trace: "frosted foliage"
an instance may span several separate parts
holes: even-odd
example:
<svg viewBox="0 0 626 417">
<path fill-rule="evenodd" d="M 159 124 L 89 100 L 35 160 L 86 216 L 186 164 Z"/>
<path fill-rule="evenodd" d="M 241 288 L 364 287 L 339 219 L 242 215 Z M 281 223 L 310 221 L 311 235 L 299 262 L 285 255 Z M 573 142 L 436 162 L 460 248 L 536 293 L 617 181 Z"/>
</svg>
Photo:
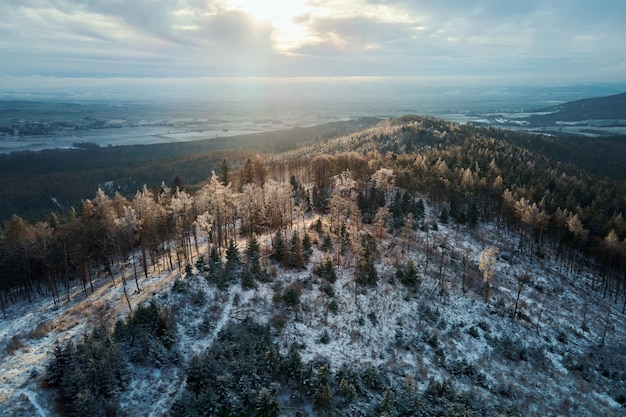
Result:
<svg viewBox="0 0 626 417">
<path fill-rule="evenodd" d="M 338 193 L 345 194 L 349 195 L 352 191 L 356 189 L 357 184 L 353 177 L 351 171 L 347 170 L 338 175 L 335 181 L 335 191 Z"/>
<path fill-rule="evenodd" d="M 570 214 L 567 221 L 568 230 L 578 237 L 584 240 L 589 232 L 584 228 L 582 223 L 579 219 L 577 214 L 572 215 Z"/>
<path fill-rule="evenodd" d="M 484 282 L 488 285 L 492 284 L 495 277 L 496 258 L 499 251 L 497 247 L 492 246 L 485 249 L 480 253 L 479 258 L 479 269 L 482 273 Z"/>
<path fill-rule="evenodd" d="M 376 188 L 387 192 L 391 190 L 395 184 L 395 175 L 391 169 L 381 168 L 372 174 L 371 178 Z"/>
</svg>

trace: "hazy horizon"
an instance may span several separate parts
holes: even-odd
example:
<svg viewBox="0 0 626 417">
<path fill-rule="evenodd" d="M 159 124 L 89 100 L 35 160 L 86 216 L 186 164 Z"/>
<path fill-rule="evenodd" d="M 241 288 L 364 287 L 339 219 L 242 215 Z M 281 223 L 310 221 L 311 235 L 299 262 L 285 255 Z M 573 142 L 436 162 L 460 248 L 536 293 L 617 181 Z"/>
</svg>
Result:
<svg viewBox="0 0 626 417">
<path fill-rule="evenodd" d="M 103 79 L 81 78 L 37 78 L 31 87 L 21 87 L 13 83 L 13 87 L 0 87 L 0 100 L 28 100 L 60 102 L 117 102 L 188 103 L 229 106 L 235 103 L 269 109 L 276 106 L 313 105 L 347 107 L 354 105 L 355 116 L 368 116 L 374 113 L 396 115 L 403 110 L 430 113 L 453 111 L 513 111 L 532 110 L 583 98 L 604 96 L 626 92 L 626 83 L 530 85 L 462 84 L 435 82 L 427 83 L 423 80 L 409 77 L 341 77 L 289 78 L 195 78 L 180 79 L 166 78 L 111 78 Z M 359 113 L 358 109 L 364 107 L 370 110 Z"/>
</svg>

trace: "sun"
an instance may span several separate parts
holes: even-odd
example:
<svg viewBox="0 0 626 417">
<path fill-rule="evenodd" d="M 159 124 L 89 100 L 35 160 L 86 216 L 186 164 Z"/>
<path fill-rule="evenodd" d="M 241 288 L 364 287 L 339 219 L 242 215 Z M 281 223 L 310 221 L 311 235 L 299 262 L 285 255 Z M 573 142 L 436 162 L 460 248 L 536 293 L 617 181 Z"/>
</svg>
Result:
<svg viewBox="0 0 626 417">
<path fill-rule="evenodd" d="M 234 9 L 246 12 L 252 16 L 255 20 L 269 22 L 273 22 L 279 20 L 290 20 L 299 15 L 311 10 L 308 0 L 272 0 L 266 1 L 244 0 L 227 0 L 227 4 Z"/>
<path fill-rule="evenodd" d="M 229 8 L 242 11 L 250 15 L 253 19 L 261 24 L 271 24 L 272 28 L 272 39 L 275 49 L 286 52 L 310 41 L 310 34 L 305 24 L 298 17 L 305 15 L 313 11 L 313 7 L 309 4 L 309 0 L 271 0 L 267 1 L 239 0 L 226 0 Z"/>
</svg>

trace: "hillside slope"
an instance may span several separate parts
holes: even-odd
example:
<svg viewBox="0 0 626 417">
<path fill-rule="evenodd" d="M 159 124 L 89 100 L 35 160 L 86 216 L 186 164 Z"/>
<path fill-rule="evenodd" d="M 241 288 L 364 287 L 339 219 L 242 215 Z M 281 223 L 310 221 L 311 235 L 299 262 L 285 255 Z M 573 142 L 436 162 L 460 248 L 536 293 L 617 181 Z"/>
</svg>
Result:
<svg viewBox="0 0 626 417">
<path fill-rule="evenodd" d="M 128 292 L 133 308 L 152 299 L 172 313 L 177 329 L 177 346 L 182 355 L 180 365 L 156 367 L 131 365 L 127 389 L 119 393 L 119 412 L 129 416 L 151 416 L 170 415 L 170 408 L 185 391 L 185 365 L 210 348 L 227 322 L 240 323 L 247 317 L 270 327 L 273 340 L 285 355 L 296 345 L 304 367 L 312 365 L 314 374 L 326 365 L 338 379 L 329 386 L 339 391 L 339 371 L 347 367 L 358 373 L 374 372 L 381 385 L 365 386 L 348 407 L 333 409 L 333 415 L 365 415 L 379 409 L 387 392 L 394 394 L 392 410 L 398 410 L 406 395 L 417 395 L 423 415 L 452 408 L 473 415 L 594 415 L 619 416 L 624 414 L 626 315 L 591 288 L 596 270 L 569 271 L 553 261 L 554 253 L 539 261 L 516 251 L 518 236 L 492 224 L 485 224 L 476 229 L 440 223 L 434 231 L 417 231 L 406 248 L 401 237 L 385 234 L 377 249 L 376 267 L 379 277 L 374 288 L 355 288 L 353 267 L 349 257 L 337 264 L 337 280 L 331 283 L 312 272 L 324 257 L 322 235 L 309 231 L 315 243 L 308 268 L 299 272 L 276 266 L 273 280 L 250 289 L 242 288 L 240 281 L 220 291 L 196 270 L 179 281 L 182 271 L 160 273 L 140 282 L 142 292 Z M 23 302 L 8 307 L 0 339 L 4 346 L 0 363 L 2 382 L 0 411 L 3 415 L 26 416 L 59 416 L 53 404 L 54 392 L 42 388 L 48 362 L 58 341 L 77 340 L 99 322 L 111 327 L 129 312 L 118 271 L 115 285 L 107 277 L 100 280 L 94 293 L 72 290 L 71 301 L 53 309 L 49 299 L 39 299 L 30 304 Z M 485 302 L 478 264 L 481 251 L 491 245 L 500 249 L 495 268 L 497 275 L 489 302 Z M 324 414 L 307 395 L 296 401 L 278 396 L 282 415 L 293 415 L 298 410 L 314 415 Z M 413 290 L 401 283 L 396 274 L 397 267 L 411 260 L 417 268 L 420 285 Z M 518 316 L 512 314 L 520 288 L 517 278 L 524 273 L 532 279 L 520 292 Z M 284 295 L 287 288 L 299 288 L 300 294 L 297 304 L 286 304 Z M 437 211 L 427 207 L 425 223 L 437 224 Z M 437 243 L 437 250 L 427 262 L 428 241 Z M 265 249 L 271 244 L 269 234 L 260 240 Z M 316 219 L 308 216 L 305 228 Z"/>
<path fill-rule="evenodd" d="M 373 128 L 277 155 L 257 172 L 241 170 L 242 187 L 222 183 L 215 175 L 196 193 L 164 188 L 155 193 L 145 189 L 131 201 L 100 193 L 67 219 L 33 225 L 13 219 L 0 237 L 3 318 L 0 325 L 0 414 L 20 416 L 93 415 L 161 416 L 196 415 L 368 416 L 372 415 L 527 416 L 622 416 L 626 408 L 626 289 L 623 263 L 626 258 L 626 194 L 619 192 L 620 183 L 551 159 L 543 148 L 521 136 L 462 126 L 430 118 L 411 116 L 382 122 Z"/>
<path fill-rule="evenodd" d="M 558 122 L 581 122 L 591 120 L 612 120 L 615 124 L 620 120 L 624 121 L 626 118 L 626 93 L 616 94 L 616 95 L 578 100 L 539 110 L 539 112 L 548 114 L 531 115 L 527 120 L 534 126 L 547 126 L 554 125 Z"/>
</svg>

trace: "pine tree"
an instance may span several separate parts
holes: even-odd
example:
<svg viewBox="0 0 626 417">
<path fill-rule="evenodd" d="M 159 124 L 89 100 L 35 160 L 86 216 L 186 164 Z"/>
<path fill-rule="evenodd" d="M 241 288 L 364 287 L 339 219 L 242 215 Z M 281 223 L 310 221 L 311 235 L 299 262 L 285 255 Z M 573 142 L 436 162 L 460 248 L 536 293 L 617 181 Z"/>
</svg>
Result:
<svg viewBox="0 0 626 417">
<path fill-rule="evenodd" d="M 442 224 L 447 224 L 449 219 L 448 210 L 445 206 L 440 213 L 439 218 L 439 222 Z"/>
<path fill-rule="evenodd" d="M 227 186 L 230 182 L 230 173 L 231 169 L 230 165 L 226 159 L 224 158 L 221 164 L 220 169 L 219 181 L 225 186 Z"/>
<path fill-rule="evenodd" d="M 78 392 L 72 402 L 72 415 L 76 417 L 102 417 L 106 416 L 104 406 L 88 388 Z"/>
<path fill-rule="evenodd" d="M 286 249 L 284 241 L 281 232 L 277 231 L 272 240 L 272 251 L 271 258 L 279 262 L 279 263 L 283 263 L 286 256 Z"/>
<path fill-rule="evenodd" d="M 375 286 L 378 278 L 376 269 L 374 264 L 375 258 L 375 240 L 371 235 L 367 234 L 362 237 L 362 250 L 360 254 L 356 269 L 356 284 L 363 286 Z"/>
<path fill-rule="evenodd" d="M 326 258 L 312 271 L 318 276 L 326 280 L 331 284 L 335 282 L 337 278 L 332 260 L 330 258 Z"/>
<path fill-rule="evenodd" d="M 260 246 L 256 238 L 253 234 L 248 241 L 245 253 L 246 255 L 248 269 L 249 269 L 253 276 L 257 277 L 261 273 L 260 257 L 261 255 L 260 250 Z"/>
<path fill-rule="evenodd" d="M 347 230 L 346 224 L 342 222 L 340 230 L 339 238 L 339 242 L 340 248 L 339 252 L 341 255 L 345 255 L 348 249 L 350 249 L 351 245 L 350 236 L 349 232 Z"/>
<path fill-rule="evenodd" d="M 288 266 L 299 270 L 304 268 L 304 259 L 302 249 L 301 241 L 297 232 L 292 235 L 290 242 L 288 262 Z"/>
<path fill-rule="evenodd" d="M 49 385 L 54 387 L 60 385 L 61 383 L 64 372 L 68 370 L 72 362 L 72 359 L 75 353 L 75 349 L 74 344 L 70 341 L 64 347 L 58 344 L 56 345 L 53 353 L 53 357 L 47 368 L 46 380 Z"/>
<path fill-rule="evenodd" d="M 209 258 L 207 279 L 212 282 L 218 284 L 221 280 L 224 268 L 221 259 L 217 250 L 216 246 L 212 246 L 210 251 Z"/>
<path fill-rule="evenodd" d="M 224 270 L 224 282 L 229 283 L 237 279 L 238 276 L 241 271 L 241 263 L 240 254 L 238 249 L 233 240 L 231 239 L 228 247 L 226 251 L 226 262 Z"/>
<path fill-rule="evenodd" d="M 410 288 L 415 289 L 419 286 L 421 282 L 418 276 L 417 271 L 414 264 L 412 260 L 409 260 L 404 268 L 398 268 L 396 275 L 400 282 L 404 285 Z"/>
<path fill-rule="evenodd" d="M 312 244 L 310 236 L 307 232 L 305 234 L 302 240 L 302 248 L 305 264 L 305 266 L 309 262 L 312 252 Z"/>
<path fill-rule="evenodd" d="M 254 183 L 254 175 L 252 161 L 249 157 L 240 172 L 240 180 L 239 189 L 241 192 L 241 188 L 246 184 Z"/>
<path fill-rule="evenodd" d="M 317 389 L 314 396 L 314 405 L 316 409 L 320 411 L 324 415 L 330 415 L 334 405 L 334 396 L 331 388 L 329 383 L 322 383 Z"/>
<path fill-rule="evenodd" d="M 259 392 L 256 401 L 256 408 L 257 416 L 262 417 L 275 417 L 279 416 L 280 412 L 280 408 L 277 401 L 275 395 L 271 391 L 266 388 L 262 388 Z"/>
<path fill-rule="evenodd" d="M 329 234 L 325 234 L 323 238 L 323 242 L 322 243 L 321 248 L 323 252 L 327 253 L 330 251 L 332 251 L 333 247 L 332 239 Z"/>
</svg>

